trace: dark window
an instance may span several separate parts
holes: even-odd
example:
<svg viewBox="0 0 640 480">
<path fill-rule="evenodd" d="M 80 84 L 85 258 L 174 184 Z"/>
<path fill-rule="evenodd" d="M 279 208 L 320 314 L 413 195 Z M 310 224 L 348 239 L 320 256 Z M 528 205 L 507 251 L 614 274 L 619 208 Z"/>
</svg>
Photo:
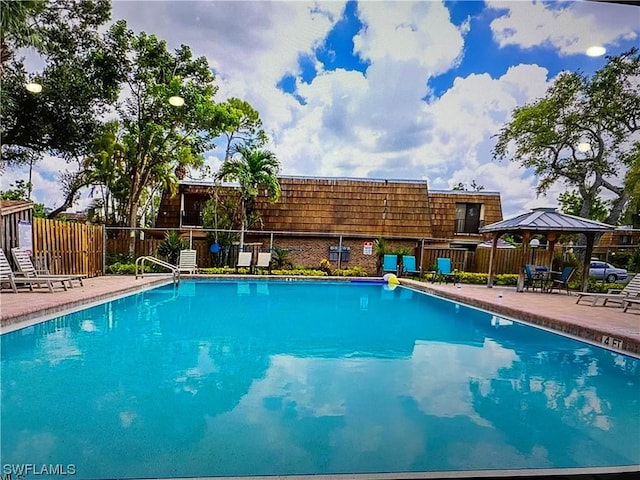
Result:
<svg viewBox="0 0 640 480">
<path fill-rule="evenodd" d="M 337 262 L 340 254 L 341 262 L 348 262 L 350 258 L 350 247 L 344 246 L 341 247 L 341 253 L 339 246 L 329 246 L 329 261 L 333 262 Z"/>
<path fill-rule="evenodd" d="M 456 203 L 455 233 L 466 233 L 477 234 L 481 225 L 480 216 L 481 204 L 477 203 Z"/>
<path fill-rule="evenodd" d="M 632 245 L 633 243 L 633 236 L 631 235 L 620 235 L 619 245 Z"/>
<path fill-rule="evenodd" d="M 182 225 L 193 226 L 203 226 L 203 211 L 204 201 L 198 198 L 190 197 L 185 196 L 184 203 L 184 209 L 182 221 Z"/>
</svg>

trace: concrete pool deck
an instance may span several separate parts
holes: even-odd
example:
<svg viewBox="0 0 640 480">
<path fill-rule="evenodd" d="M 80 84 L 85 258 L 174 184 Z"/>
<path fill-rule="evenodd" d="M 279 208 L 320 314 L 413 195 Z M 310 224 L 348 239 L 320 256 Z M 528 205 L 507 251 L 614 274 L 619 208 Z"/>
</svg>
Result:
<svg viewBox="0 0 640 480">
<path fill-rule="evenodd" d="M 458 286 L 420 281 L 402 278 L 401 284 L 456 301 L 488 310 L 499 315 L 523 321 L 602 345 L 605 338 L 609 337 L 609 348 L 640 356 L 640 308 L 624 313 L 620 307 L 576 304 L 576 296 L 562 293 L 516 292 L 514 287 L 499 287 L 487 288 L 483 285 L 462 284 Z M 143 278 L 108 275 L 86 279 L 83 287 L 75 287 L 65 291 L 61 289 L 51 293 L 44 289 L 37 289 L 33 292 L 21 291 L 17 294 L 5 289 L 0 293 L 0 331 L 6 331 L 10 326 L 12 330 L 20 325 L 33 323 L 46 316 L 50 317 L 54 314 L 154 286 L 171 282 L 171 275 L 147 275 Z M 243 278 L 258 279 L 263 278 L 282 279 L 282 277 L 212 275 L 202 276 L 195 274 L 195 278 Z M 310 277 L 320 281 L 328 277 Z M 350 280 L 339 276 L 339 280 Z"/>
</svg>

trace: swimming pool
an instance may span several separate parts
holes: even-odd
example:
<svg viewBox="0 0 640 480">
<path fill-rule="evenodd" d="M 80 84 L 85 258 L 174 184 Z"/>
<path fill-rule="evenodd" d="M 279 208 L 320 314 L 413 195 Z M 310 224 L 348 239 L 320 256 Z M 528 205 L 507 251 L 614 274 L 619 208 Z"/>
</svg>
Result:
<svg viewBox="0 0 640 480">
<path fill-rule="evenodd" d="M 398 472 L 640 465 L 640 373 L 639 360 L 401 287 L 391 291 L 381 285 L 320 282 L 250 281 L 183 281 L 180 285 L 155 288 L 1 336 L 2 400 L 0 450 L 3 466 L 24 464 L 73 466 L 77 478 L 92 478 Z"/>
</svg>

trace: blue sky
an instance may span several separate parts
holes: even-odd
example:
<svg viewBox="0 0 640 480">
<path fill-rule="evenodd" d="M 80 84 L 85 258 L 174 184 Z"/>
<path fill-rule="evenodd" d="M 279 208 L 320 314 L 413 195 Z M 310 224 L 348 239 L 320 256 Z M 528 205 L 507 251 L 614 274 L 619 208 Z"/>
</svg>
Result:
<svg viewBox="0 0 640 480">
<path fill-rule="evenodd" d="M 268 146 L 282 162 L 282 174 L 400 179 L 426 179 L 431 189 L 446 190 L 459 183 L 476 182 L 501 193 L 505 217 L 512 216 L 536 206 L 557 206 L 557 195 L 566 188 L 558 183 L 545 198 L 535 198 L 536 177 L 516 163 L 492 161 L 491 151 L 497 134 L 515 108 L 541 97 L 559 72 L 575 69 L 589 75 L 605 64 L 604 57 L 591 58 L 585 54 L 586 48 L 599 43 L 613 56 L 639 44 L 640 7 L 585 1 L 541 2 L 515 1 L 319 2 L 113 1 L 113 19 L 125 19 L 132 30 L 153 33 L 166 40 L 171 48 L 188 43 L 196 55 L 206 55 L 217 76 L 219 102 L 233 95 L 247 100 L 259 111 L 271 140 Z M 54 176 L 66 166 L 57 159 L 45 159 L 34 174 L 35 198 L 52 206 L 61 201 Z M 208 164 L 216 171 L 224 154 L 216 149 L 206 155 Z M 24 176 L 19 172 L 9 172 L 5 181 Z M 90 201 L 85 195 L 74 209 L 80 209 Z"/>
</svg>

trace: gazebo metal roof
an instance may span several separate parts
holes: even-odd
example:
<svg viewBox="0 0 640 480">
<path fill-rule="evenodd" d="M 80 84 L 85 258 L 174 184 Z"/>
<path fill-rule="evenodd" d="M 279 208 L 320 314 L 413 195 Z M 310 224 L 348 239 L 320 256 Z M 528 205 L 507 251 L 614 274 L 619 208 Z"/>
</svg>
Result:
<svg viewBox="0 0 640 480">
<path fill-rule="evenodd" d="M 582 233 L 591 232 L 604 232 L 615 229 L 610 225 L 580 217 L 559 212 L 554 208 L 535 208 L 530 212 L 508 219 L 479 228 L 480 233 L 511 232 L 521 231 L 542 232 L 578 232 Z"/>
</svg>

